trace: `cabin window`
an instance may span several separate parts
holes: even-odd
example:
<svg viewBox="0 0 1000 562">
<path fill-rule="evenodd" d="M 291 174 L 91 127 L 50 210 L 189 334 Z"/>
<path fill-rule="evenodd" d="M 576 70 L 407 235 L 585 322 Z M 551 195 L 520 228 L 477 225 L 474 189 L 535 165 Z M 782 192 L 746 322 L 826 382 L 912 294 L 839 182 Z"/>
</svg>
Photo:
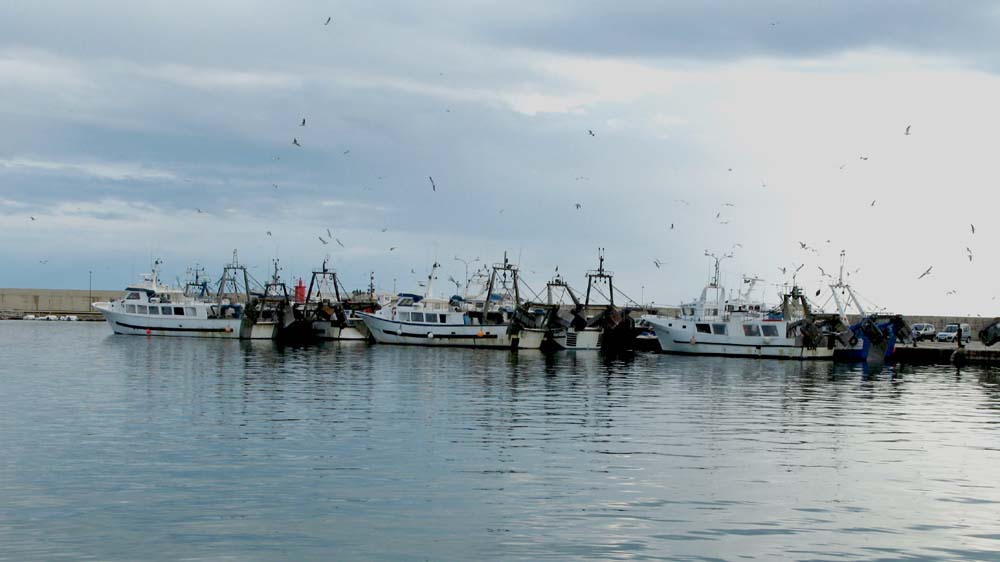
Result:
<svg viewBox="0 0 1000 562">
<path fill-rule="evenodd" d="M 408 312 L 399 312 L 398 315 L 398 319 L 403 322 L 408 322 L 410 319 L 410 313 Z"/>
<path fill-rule="evenodd" d="M 126 312 L 129 313 L 135 313 L 136 311 L 136 306 L 132 304 L 130 304 L 126 306 Z"/>
<path fill-rule="evenodd" d="M 437 321 L 437 315 L 433 313 L 425 313 L 424 315 L 425 317 L 424 322 L 429 323 L 436 323 Z"/>
<path fill-rule="evenodd" d="M 755 324 L 744 324 L 743 327 L 744 335 L 750 337 L 760 337 L 760 326 Z"/>
<path fill-rule="evenodd" d="M 168 306 L 163 306 L 162 305 L 161 310 L 162 315 L 172 315 L 172 307 Z"/>
<path fill-rule="evenodd" d="M 159 314 L 159 310 L 157 306 L 149 306 L 148 313 L 151 315 L 157 315 Z"/>
<path fill-rule="evenodd" d="M 173 309 L 174 315 L 184 316 L 184 307 L 174 307 Z"/>
<path fill-rule="evenodd" d="M 727 335 L 727 326 L 724 324 L 712 324 L 713 333 L 717 335 Z"/>
<path fill-rule="evenodd" d="M 705 310 L 705 315 L 708 316 L 717 316 L 718 314 L 718 309 L 714 308 L 710 308 Z"/>
<path fill-rule="evenodd" d="M 700 333 L 711 333 L 711 332 L 709 324 L 704 324 L 698 323 L 700 324 L 696 324 L 697 332 Z"/>
<path fill-rule="evenodd" d="M 447 323 L 447 314 L 441 314 L 440 313 L 439 318 L 440 323 Z"/>
<path fill-rule="evenodd" d="M 136 309 L 138 314 L 147 314 L 147 306 L 145 305 L 136 305 Z"/>
<path fill-rule="evenodd" d="M 413 322 L 423 322 L 424 320 L 424 315 L 423 313 L 411 312 L 410 315 L 410 321 Z"/>
<path fill-rule="evenodd" d="M 767 324 L 761 326 L 761 330 L 764 336 L 769 337 L 778 337 L 778 331 L 777 326 L 771 325 L 765 325 Z"/>
<path fill-rule="evenodd" d="M 185 315 L 188 316 L 193 316 L 191 317 L 197 316 L 196 309 L 193 307 L 185 307 Z"/>
<path fill-rule="evenodd" d="M 126 300 L 136 300 L 140 299 L 140 296 L 138 292 L 131 292 L 127 295 Z"/>
</svg>

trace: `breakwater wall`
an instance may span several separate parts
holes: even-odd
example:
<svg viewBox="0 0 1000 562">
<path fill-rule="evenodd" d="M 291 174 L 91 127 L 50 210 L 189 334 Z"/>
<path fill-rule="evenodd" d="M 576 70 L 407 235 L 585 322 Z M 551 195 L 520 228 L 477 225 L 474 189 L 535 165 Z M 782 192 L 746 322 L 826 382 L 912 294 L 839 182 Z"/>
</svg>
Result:
<svg viewBox="0 0 1000 562">
<path fill-rule="evenodd" d="M 123 298 L 124 291 L 56 289 L 38 289 L 0 288 L 0 317 L 13 318 L 20 318 L 27 314 L 84 315 L 94 314 L 91 303 Z"/>
</svg>

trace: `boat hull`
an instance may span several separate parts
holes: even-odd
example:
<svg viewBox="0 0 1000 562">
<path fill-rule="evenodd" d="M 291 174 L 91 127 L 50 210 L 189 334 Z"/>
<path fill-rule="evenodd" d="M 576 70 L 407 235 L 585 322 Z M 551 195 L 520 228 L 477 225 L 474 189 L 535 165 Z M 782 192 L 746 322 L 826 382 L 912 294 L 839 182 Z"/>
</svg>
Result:
<svg viewBox="0 0 1000 562">
<path fill-rule="evenodd" d="M 692 329 L 686 329 L 669 326 L 677 321 L 667 322 L 646 318 L 653 327 L 662 352 L 666 353 L 688 355 L 721 356 L 779 359 L 808 360 L 831 360 L 835 350 L 831 347 L 820 347 L 810 348 L 797 343 L 795 338 L 750 336 L 735 338 L 728 336 L 715 336 L 707 334 L 695 334 L 693 330 L 693 322 L 686 322 Z"/>
<path fill-rule="evenodd" d="M 546 334 L 546 330 L 524 329 L 515 334 L 510 334 L 507 325 L 486 325 L 424 324 L 395 321 L 364 313 L 357 313 L 376 342 L 382 344 L 429 346 L 433 347 L 464 347 L 498 349 L 540 349 Z"/>
<path fill-rule="evenodd" d="M 565 331 L 553 337 L 552 341 L 557 349 L 564 350 L 600 350 L 602 339 L 602 329 L 587 329 L 579 331 L 570 328 Z"/>
<path fill-rule="evenodd" d="M 312 327 L 317 338 L 324 340 L 364 341 L 369 339 L 369 332 L 365 325 L 361 320 L 347 323 L 349 325 L 341 326 L 329 321 L 317 321 L 313 323 Z"/>
<path fill-rule="evenodd" d="M 117 312 L 95 303 L 94 308 L 101 312 L 109 324 L 115 334 L 132 335 L 237 339 L 241 336 L 241 319 L 207 319 L 141 315 Z"/>
</svg>

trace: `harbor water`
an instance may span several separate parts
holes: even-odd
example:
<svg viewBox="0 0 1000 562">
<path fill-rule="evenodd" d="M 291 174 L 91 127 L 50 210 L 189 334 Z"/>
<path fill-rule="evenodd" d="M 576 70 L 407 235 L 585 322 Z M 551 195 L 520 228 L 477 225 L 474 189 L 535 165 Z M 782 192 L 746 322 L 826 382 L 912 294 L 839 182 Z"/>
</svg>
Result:
<svg viewBox="0 0 1000 562">
<path fill-rule="evenodd" d="M 872 373 L 831 363 L 682 357 L 647 353 L 609 359 L 592 352 L 542 353 L 335 344 L 286 349 L 271 343 L 112 335 L 105 323 L 0 322 L 0 560 L 486 560 L 655 559 L 678 560 L 997 560 L 1000 543 L 1000 391 L 997 372 L 982 368 L 909 367 Z"/>
</svg>

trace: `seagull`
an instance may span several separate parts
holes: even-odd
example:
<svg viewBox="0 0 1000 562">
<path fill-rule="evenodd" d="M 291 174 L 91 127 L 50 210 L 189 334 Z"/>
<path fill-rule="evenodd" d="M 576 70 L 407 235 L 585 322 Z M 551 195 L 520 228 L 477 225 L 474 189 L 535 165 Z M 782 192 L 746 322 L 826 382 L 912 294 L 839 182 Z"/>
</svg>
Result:
<svg viewBox="0 0 1000 562">
<path fill-rule="evenodd" d="M 390 250 L 390 252 L 395 250 L 397 248 L 395 247 L 390 247 L 389 252 Z"/>
<path fill-rule="evenodd" d="M 875 205 L 876 201 L 877 200 L 873 200 L 870 205 L 870 207 L 873 207 Z"/>
<path fill-rule="evenodd" d="M 324 24 L 325 26 L 330 24 L 331 20 L 332 20 L 332 16 L 328 17 Z"/>
<path fill-rule="evenodd" d="M 330 242 L 326 240 L 325 241 L 322 237 L 318 237 L 319 240 L 325 245 L 326 245 Z"/>
<path fill-rule="evenodd" d="M 505 209 L 500 209 L 498 214 L 503 214 L 504 210 Z"/>
<path fill-rule="evenodd" d="M 278 189 L 278 184 L 272 184 L 274 189 Z"/>
<path fill-rule="evenodd" d="M 340 245 L 341 247 L 345 247 L 343 243 L 338 239 L 340 238 L 336 238 L 335 240 L 339 246 Z"/>
<path fill-rule="evenodd" d="M 386 228 L 382 228 L 381 231 L 381 232 L 385 233 L 383 232 L 387 232 L 388 229 Z"/>
<path fill-rule="evenodd" d="M 50 260 L 46 259 L 44 260 L 40 260 L 39 263 L 42 264 L 48 264 L 46 263 Z"/>
<path fill-rule="evenodd" d="M 411 268 L 411 274 L 415 274 L 415 270 Z"/>
<path fill-rule="evenodd" d="M 798 242 L 800 245 L 801 249 L 809 249 L 809 247 L 806 243 L 799 241 Z"/>
<path fill-rule="evenodd" d="M 860 158 L 860 160 L 866 161 L 870 158 L 866 156 L 861 155 L 863 156 L 858 157 Z"/>
<path fill-rule="evenodd" d="M 272 233 L 269 229 L 267 232 L 266 230 L 266 235 L 268 236 L 272 236 Z"/>
<path fill-rule="evenodd" d="M 762 180 L 761 185 L 762 188 L 766 188 L 767 186 L 766 182 Z"/>
<path fill-rule="evenodd" d="M 782 273 L 784 276 L 786 273 L 786 267 L 780 267 L 778 268 Z"/>
<path fill-rule="evenodd" d="M 907 126 L 904 133 L 905 136 L 909 136 L 910 134 L 910 130 L 911 126 L 909 125 L 907 125 Z"/>
<path fill-rule="evenodd" d="M 582 208 L 582 204 L 578 203 L 575 203 L 575 208 L 579 210 L 580 209 Z"/>
<path fill-rule="evenodd" d="M 719 224 L 725 225 L 730 223 L 729 219 L 724 221 L 720 221 Z"/>
<path fill-rule="evenodd" d="M 304 127 L 306 124 L 306 118 L 302 118 L 302 120 L 300 124 L 300 126 Z"/>
<path fill-rule="evenodd" d="M 821 273 L 822 276 L 830 277 L 821 266 L 817 266 L 817 267 Z"/>
<path fill-rule="evenodd" d="M 654 259 L 653 262 L 657 269 L 662 268 L 660 267 L 666 263 L 661 261 L 657 259 Z"/>
<path fill-rule="evenodd" d="M 970 224 L 970 226 L 972 234 L 975 234 L 975 228 L 974 224 Z"/>
<path fill-rule="evenodd" d="M 203 212 L 200 208 L 196 208 L 197 213 L 201 214 Z"/>
<path fill-rule="evenodd" d="M 672 231 L 674 228 L 674 223 L 671 223 L 670 228 Z"/>
<path fill-rule="evenodd" d="M 973 255 L 972 250 L 968 247 L 966 248 L 967 252 L 969 261 L 972 262 L 973 260 Z"/>
<path fill-rule="evenodd" d="M 839 167 L 840 170 L 843 170 L 846 166 L 846 164 L 841 164 Z"/>
<path fill-rule="evenodd" d="M 946 295 L 953 295 L 957 293 L 957 291 L 955 290 L 950 290 L 946 292 Z"/>
<path fill-rule="evenodd" d="M 429 175 L 429 179 L 432 186 L 432 191 L 436 192 L 436 185 L 432 177 L 430 176 Z"/>
<path fill-rule="evenodd" d="M 679 199 L 675 199 L 674 202 L 680 203 L 684 205 L 690 205 L 690 204 L 687 200 Z"/>
<path fill-rule="evenodd" d="M 327 233 L 329 238 L 332 238 L 332 234 L 329 228 L 325 228 L 326 232 Z"/>
<path fill-rule="evenodd" d="M 735 205 L 731 203 L 724 203 L 723 206 L 726 207 L 735 207 Z"/>
<path fill-rule="evenodd" d="M 33 216 L 31 216 L 29 217 L 31 221 L 36 221 L 36 218 Z"/>
<path fill-rule="evenodd" d="M 347 155 L 351 153 L 350 149 L 348 149 L 342 152 L 343 155 Z"/>
<path fill-rule="evenodd" d="M 929 266 L 926 271 L 921 274 L 917 279 L 921 279 L 926 276 L 930 274 L 933 267 L 934 266 Z"/>
<path fill-rule="evenodd" d="M 721 212 L 719 212 L 717 213 L 715 218 L 720 218 Z"/>
<path fill-rule="evenodd" d="M 297 139 L 298 138 L 293 138 L 293 145 L 301 147 L 301 145 Z"/>
<path fill-rule="evenodd" d="M 596 136 L 594 132 L 592 130 L 588 129 L 588 134 L 593 137 L 595 137 Z"/>
<path fill-rule="evenodd" d="M 731 168 L 728 168 L 728 171 L 731 172 L 733 171 L 733 168 L 729 167 Z"/>
</svg>

